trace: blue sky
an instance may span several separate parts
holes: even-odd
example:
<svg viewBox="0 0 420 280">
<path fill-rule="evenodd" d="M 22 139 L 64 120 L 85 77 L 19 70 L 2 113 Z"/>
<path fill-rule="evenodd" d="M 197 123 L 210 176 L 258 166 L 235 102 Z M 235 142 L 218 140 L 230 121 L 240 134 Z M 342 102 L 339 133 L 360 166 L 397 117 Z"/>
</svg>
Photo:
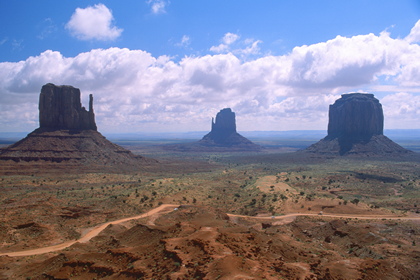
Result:
<svg viewBox="0 0 420 280">
<path fill-rule="evenodd" d="M 209 130 L 211 118 L 222 108 L 231 107 L 237 114 L 238 130 L 278 130 L 325 129 L 327 125 L 328 106 L 343 93 L 356 91 L 373 93 L 383 104 L 385 116 L 385 128 L 420 128 L 420 1 L 253 1 L 247 0 L 213 1 L 149 0 L 101 1 L 50 0 L 28 1 L 18 0 L 10 1 L 0 0 L 0 131 L 31 131 L 38 126 L 38 96 L 42 85 L 48 82 L 73 85 L 82 91 L 82 100 L 86 105 L 88 93 L 94 94 L 94 105 L 99 130 L 104 132 L 179 131 Z"/>
</svg>

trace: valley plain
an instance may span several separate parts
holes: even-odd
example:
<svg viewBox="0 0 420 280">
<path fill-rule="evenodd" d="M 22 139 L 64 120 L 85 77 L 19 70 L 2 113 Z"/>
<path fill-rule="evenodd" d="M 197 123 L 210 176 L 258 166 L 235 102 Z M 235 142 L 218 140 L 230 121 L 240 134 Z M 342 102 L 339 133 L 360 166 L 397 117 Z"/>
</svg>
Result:
<svg viewBox="0 0 420 280">
<path fill-rule="evenodd" d="M 136 154 L 156 159 L 161 163 L 135 171 L 117 168 L 103 172 L 62 165 L 16 165 L 10 162 L 1 166 L 0 267 L 0 279 L 416 279 L 420 273 L 420 162 L 418 153 L 399 158 L 364 157 L 332 157 L 310 156 L 295 152 L 303 142 L 265 140 L 258 143 L 266 147 L 262 152 L 245 153 L 168 151 L 163 144 L 171 144 L 165 141 L 116 141 Z M 111 224 L 88 241 L 81 241 L 61 250 L 47 253 L 15 257 L 13 253 L 56 245 L 80 239 L 97 226 L 125 218 L 135 217 L 164 205 L 170 206 L 149 216 Z"/>
</svg>

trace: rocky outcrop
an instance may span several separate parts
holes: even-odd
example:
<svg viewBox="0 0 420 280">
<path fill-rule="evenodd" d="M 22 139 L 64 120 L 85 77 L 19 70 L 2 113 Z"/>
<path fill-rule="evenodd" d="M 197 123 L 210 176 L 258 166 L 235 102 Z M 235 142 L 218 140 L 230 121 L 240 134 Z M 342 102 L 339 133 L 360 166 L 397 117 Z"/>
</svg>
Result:
<svg viewBox="0 0 420 280">
<path fill-rule="evenodd" d="M 343 94 L 334 104 L 330 105 L 329 112 L 328 135 L 323 139 L 307 148 L 305 152 L 320 154 L 339 155 L 373 155 L 406 154 L 412 152 L 403 148 L 385 136 L 383 135 L 384 117 L 382 107 L 379 101 L 375 98 L 373 94 L 352 93 L 350 94 Z"/>
<path fill-rule="evenodd" d="M 136 170 L 141 166 L 156 164 L 155 160 L 136 155 L 129 151 L 109 141 L 97 131 L 93 110 L 93 98 L 90 94 L 89 111 L 82 107 L 80 101 L 80 90 L 70 86 L 56 86 L 52 84 L 47 84 L 42 87 L 39 103 L 39 117 L 40 127 L 32 132 L 28 136 L 12 145 L 0 150 L 0 162 L 6 162 L 11 163 L 1 165 L 16 169 L 10 164 L 17 163 L 26 165 L 31 164 L 38 168 L 51 169 L 57 168 L 58 164 L 81 168 L 85 171 L 94 170 L 103 170 L 107 168 L 114 170 Z"/>
<path fill-rule="evenodd" d="M 204 136 L 202 140 L 213 142 L 216 144 L 227 145 L 229 137 L 237 134 L 236 128 L 236 124 L 235 113 L 229 108 L 225 108 L 220 111 L 216 116 L 215 122 L 213 117 L 212 119 L 211 132 Z"/>
<path fill-rule="evenodd" d="M 200 146 L 201 145 L 212 147 L 223 147 L 240 148 L 246 150 L 258 150 L 262 148 L 260 146 L 255 144 L 246 138 L 239 134 L 236 130 L 236 124 L 235 113 L 229 108 L 225 108 L 220 111 L 216 116 L 216 120 L 212 119 L 212 126 L 211 132 L 204 136 L 199 142 Z"/>
<path fill-rule="evenodd" d="M 255 152 L 261 151 L 262 147 L 252 142 L 238 133 L 236 130 L 236 124 L 235 113 L 229 108 L 224 108 L 216 115 L 216 119 L 212 118 L 211 127 L 211 131 L 198 141 L 187 143 L 164 145 L 161 147 L 166 150 L 181 152 L 242 152 L 246 151 Z"/>
<path fill-rule="evenodd" d="M 328 137 L 332 139 L 336 138 L 345 139 L 352 142 L 367 141 L 374 135 L 383 135 L 384 117 L 382 107 L 378 100 L 371 94 L 351 93 L 353 94 L 343 94 L 341 98 L 335 101 L 334 105 L 330 105 L 329 112 Z"/>
<path fill-rule="evenodd" d="M 80 95 L 81 97 L 80 90 L 71 86 L 59 86 L 49 83 L 42 87 L 39 100 L 39 118 L 40 128 L 44 128 L 62 130 L 62 129 L 77 130 L 97 130 L 93 108 L 93 96 L 89 95 L 89 111 L 81 106 Z"/>
<path fill-rule="evenodd" d="M 212 118 L 212 127 L 211 132 L 215 134 L 223 135 L 227 135 L 232 133 L 236 133 L 236 124 L 235 113 L 229 108 L 225 108 L 220 111 L 216 116 L 216 120 L 214 123 L 214 118 Z"/>
</svg>

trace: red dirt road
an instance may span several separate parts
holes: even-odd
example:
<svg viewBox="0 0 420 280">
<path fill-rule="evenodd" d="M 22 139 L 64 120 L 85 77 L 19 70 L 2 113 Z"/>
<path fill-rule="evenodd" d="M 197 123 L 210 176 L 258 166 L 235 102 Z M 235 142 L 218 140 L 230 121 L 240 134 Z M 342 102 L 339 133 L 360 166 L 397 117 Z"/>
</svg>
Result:
<svg viewBox="0 0 420 280">
<path fill-rule="evenodd" d="M 118 224 L 132 220 L 148 217 L 156 214 L 160 215 L 172 211 L 180 205 L 167 204 L 163 204 L 147 212 L 137 216 L 125 218 L 109 222 L 96 226 L 79 239 L 69 241 L 59 244 L 42 248 L 37 248 L 37 249 L 13 252 L 0 253 L 0 256 L 18 257 L 23 256 L 38 255 L 51 252 L 59 251 L 71 246 L 77 242 L 82 243 L 88 242 L 91 239 L 96 236 L 108 226 L 112 224 Z M 343 215 L 325 214 L 321 215 L 315 214 L 295 213 L 293 214 L 288 214 L 280 216 L 256 217 L 232 214 L 226 214 L 230 217 L 239 217 L 251 219 L 260 219 L 281 220 L 301 216 L 316 216 L 321 217 L 361 219 L 381 219 L 404 220 L 420 220 L 420 217 L 409 217 L 385 215 Z"/>
<path fill-rule="evenodd" d="M 59 244 L 42 248 L 36 248 L 38 249 L 20 251 L 14 252 L 0 253 L 0 256 L 18 257 L 23 256 L 38 255 L 51 252 L 59 251 L 71 246 L 77 242 L 82 243 L 88 242 L 91 239 L 96 236 L 108 226 L 112 224 L 118 224 L 132 220 L 148 217 L 158 213 L 163 212 L 167 213 L 168 211 L 163 210 L 170 208 L 174 209 L 180 205 L 164 204 L 160 205 L 160 206 L 140 215 L 135 216 L 121 219 L 114 221 L 108 222 L 101 225 L 95 227 L 84 235 L 84 236 L 77 240 L 73 240 L 69 241 Z"/>
<path fill-rule="evenodd" d="M 368 220 L 379 219 L 403 220 L 420 220 L 420 216 L 418 217 L 395 216 L 389 215 L 356 215 L 334 214 L 324 214 L 298 213 L 291 213 L 293 214 L 289 214 L 278 216 L 273 216 L 253 217 L 244 215 L 230 214 L 226 214 L 230 217 L 252 218 L 257 219 L 267 219 L 274 220 L 283 219 L 300 216 L 313 216 L 324 217 L 339 218 L 362 219 Z"/>
</svg>

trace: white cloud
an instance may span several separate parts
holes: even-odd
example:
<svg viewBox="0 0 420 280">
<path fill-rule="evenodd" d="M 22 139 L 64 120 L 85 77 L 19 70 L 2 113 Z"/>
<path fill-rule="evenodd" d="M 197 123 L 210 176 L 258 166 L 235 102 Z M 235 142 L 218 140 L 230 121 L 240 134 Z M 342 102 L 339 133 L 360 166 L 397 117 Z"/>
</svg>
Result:
<svg viewBox="0 0 420 280">
<path fill-rule="evenodd" d="M 166 13 L 166 7 L 169 3 L 169 1 L 161 0 L 149 0 L 145 2 L 151 6 L 151 10 L 153 14 L 159 14 Z"/>
<path fill-rule="evenodd" d="M 210 49 L 210 51 L 217 53 L 223 53 L 228 51 L 229 49 L 228 45 L 224 44 L 221 44 L 217 46 L 212 46 Z"/>
<path fill-rule="evenodd" d="M 228 34 L 227 32 L 221 40 L 223 42 L 217 46 L 212 46 L 210 49 L 210 51 L 217 53 L 225 53 L 229 51 L 230 49 L 230 45 L 237 41 L 240 37 L 239 35 L 232 33 L 228 32 Z"/>
<path fill-rule="evenodd" d="M 294 48 L 290 53 L 280 56 L 269 55 L 254 59 L 244 58 L 239 51 L 248 48 L 235 48 L 237 43 L 249 47 L 249 53 L 257 53 L 260 42 L 256 40 L 243 41 L 229 37 L 223 43 L 229 43 L 233 50 L 227 53 L 184 58 L 178 62 L 167 56 L 155 57 L 145 51 L 116 48 L 97 49 L 71 57 L 64 57 L 60 52 L 46 51 L 37 56 L 15 63 L 8 62 L 0 63 L 0 118 L 4 124 L 17 122 L 19 127 L 27 127 L 37 123 L 37 101 L 39 92 L 43 84 L 50 82 L 57 84 L 69 84 L 79 88 L 87 103 L 87 94 L 94 94 L 94 106 L 100 131 L 117 131 L 122 129 L 126 131 L 183 131 L 208 129 L 211 118 L 222 108 L 231 107 L 237 114 L 238 130 L 261 130 L 326 129 L 327 124 L 328 106 L 343 93 L 358 90 L 369 92 L 376 88 L 405 89 L 389 93 L 381 92 L 381 101 L 384 107 L 386 128 L 398 128 L 403 127 L 420 128 L 420 91 L 418 87 L 420 79 L 420 46 L 403 39 L 394 39 L 384 32 L 380 35 L 368 34 L 348 38 L 339 36 L 326 42 Z"/>
<path fill-rule="evenodd" d="M 249 38 L 242 41 L 239 40 L 240 36 L 236 34 L 232 33 L 226 33 L 221 40 L 222 43 L 216 46 L 211 46 L 210 51 L 218 54 L 231 52 L 232 53 L 239 56 L 243 59 L 245 59 L 249 56 L 259 54 L 260 50 L 259 45 L 263 41 L 250 39 Z"/>
<path fill-rule="evenodd" d="M 245 55 L 254 55 L 259 54 L 260 50 L 260 49 L 258 45 L 259 44 L 263 42 L 259 40 L 255 40 L 257 41 L 247 41 L 250 42 L 246 44 L 248 45 L 245 49 L 239 50 L 238 49 L 238 53 Z"/>
<path fill-rule="evenodd" d="M 238 40 L 240 36 L 236 34 L 228 32 L 228 33 L 225 34 L 222 40 L 224 44 L 229 45 L 233 43 Z"/>
<path fill-rule="evenodd" d="M 186 35 L 182 35 L 184 36 L 182 37 L 180 42 L 175 44 L 176 46 L 181 47 L 188 47 L 190 45 L 191 41 L 190 37 Z"/>
<path fill-rule="evenodd" d="M 404 39 L 406 40 L 410 43 L 416 43 L 420 42 L 420 20 L 416 22 L 415 26 L 411 29 L 410 34 Z"/>
<path fill-rule="evenodd" d="M 111 11 L 105 5 L 101 4 L 96 5 L 87 7 L 88 8 L 77 8 L 66 25 L 66 27 L 72 35 L 81 40 L 92 40 L 92 39 L 105 41 L 110 40 L 114 40 L 120 36 L 123 30 L 113 25 L 114 18 Z"/>
<path fill-rule="evenodd" d="M 419 119 L 420 113 L 420 96 L 409 93 L 403 92 L 400 92 L 392 94 L 386 96 L 380 100 L 383 107 L 384 114 L 385 120 L 385 125 L 391 127 L 403 129 L 418 128 Z"/>
</svg>

